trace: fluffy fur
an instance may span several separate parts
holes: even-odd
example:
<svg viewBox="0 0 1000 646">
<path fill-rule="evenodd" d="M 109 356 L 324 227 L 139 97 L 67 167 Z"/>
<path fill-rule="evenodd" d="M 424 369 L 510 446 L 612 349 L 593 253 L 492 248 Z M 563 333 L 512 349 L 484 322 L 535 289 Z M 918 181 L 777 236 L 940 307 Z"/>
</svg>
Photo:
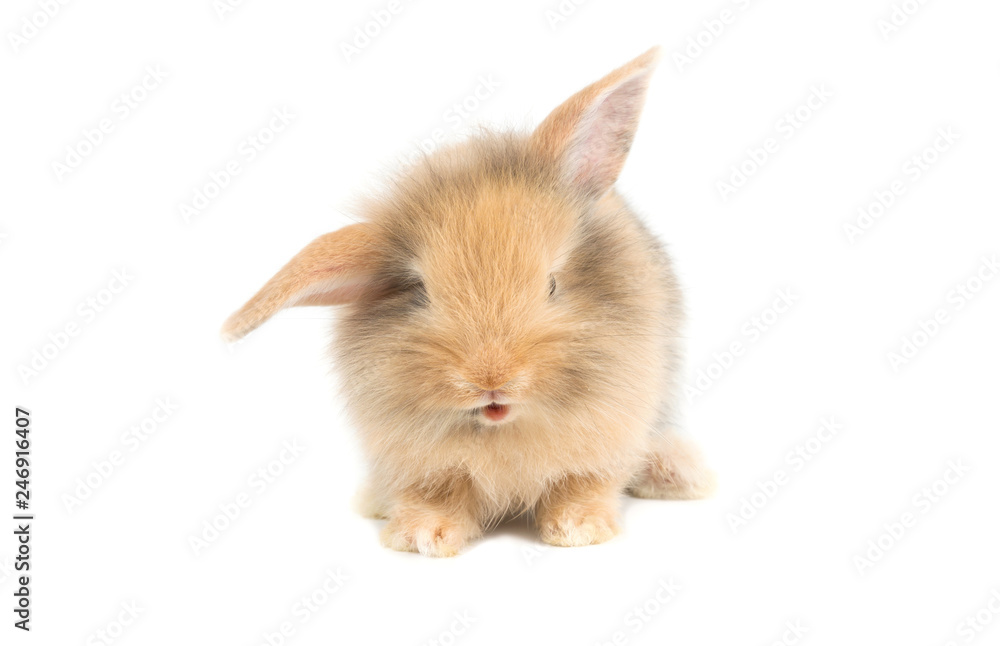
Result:
<svg viewBox="0 0 1000 646">
<path fill-rule="evenodd" d="M 364 206 L 365 221 L 323 236 L 304 249 L 225 325 L 224 335 L 237 339 L 283 307 L 304 304 L 343 304 L 333 351 L 342 374 L 346 401 L 370 464 L 369 481 L 357 499 L 364 514 L 389 519 L 381 535 L 386 546 L 436 556 L 454 555 L 491 524 L 514 513 L 534 512 L 542 539 L 555 545 L 583 545 L 605 541 L 616 534 L 619 496 L 624 491 L 652 498 L 693 498 L 708 494 L 715 483 L 693 443 L 674 432 L 673 421 L 680 355 L 681 295 L 664 249 L 613 189 L 634 135 L 657 50 L 652 50 L 568 99 L 531 134 L 488 133 L 434 154 L 395 180 L 386 194 Z M 483 413 L 491 401 L 503 407 L 506 415 L 497 422 Z"/>
</svg>

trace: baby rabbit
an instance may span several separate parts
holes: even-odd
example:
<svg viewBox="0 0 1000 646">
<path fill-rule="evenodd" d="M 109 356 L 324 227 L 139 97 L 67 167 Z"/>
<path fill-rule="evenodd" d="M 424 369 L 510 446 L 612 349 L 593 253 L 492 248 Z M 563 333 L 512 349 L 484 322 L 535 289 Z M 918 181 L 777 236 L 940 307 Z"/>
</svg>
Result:
<svg viewBox="0 0 1000 646">
<path fill-rule="evenodd" d="M 365 205 L 363 221 L 324 235 L 307 245 L 224 325 L 226 339 L 240 339 L 282 308 L 304 305 L 343 305 L 334 352 L 344 386 L 347 407 L 370 465 L 369 482 L 359 497 L 365 514 L 388 519 L 381 536 L 386 547 L 434 556 L 453 556 L 491 524 L 513 514 L 533 512 L 542 540 L 553 545 L 574 546 L 605 542 L 618 532 L 616 517 L 621 492 L 648 498 L 690 499 L 709 495 L 715 484 L 696 447 L 673 429 L 680 357 L 681 294 L 664 249 L 613 188 L 631 146 L 658 50 L 654 48 L 566 100 L 530 134 L 488 133 L 430 155 L 395 179 L 387 193 Z"/>
</svg>

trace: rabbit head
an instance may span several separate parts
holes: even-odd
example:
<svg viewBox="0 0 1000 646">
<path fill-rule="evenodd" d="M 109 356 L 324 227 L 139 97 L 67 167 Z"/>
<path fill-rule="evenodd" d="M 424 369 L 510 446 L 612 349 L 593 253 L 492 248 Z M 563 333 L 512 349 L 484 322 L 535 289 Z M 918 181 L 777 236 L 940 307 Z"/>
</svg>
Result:
<svg viewBox="0 0 1000 646">
<path fill-rule="evenodd" d="M 300 252 L 224 325 L 224 337 L 237 340 L 283 308 L 299 305 L 350 305 L 340 326 L 347 343 L 338 351 L 345 363 L 356 363 L 371 398 L 382 393 L 381 406 L 404 409 L 410 414 L 448 411 L 456 417 L 488 425 L 506 423 L 529 411 L 574 404 L 601 381 L 584 368 L 601 369 L 601 358 L 620 360 L 620 352 L 597 350 L 590 339 L 601 326 L 594 321 L 616 308 L 615 320 L 628 320 L 627 285 L 648 268 L 648 260 L 627 247 L 635 242 L 600 231 L 599 210 L 616 199 L 611 190 L 631 145 L 657 53 L 654 49 L 576 94 L 558 108 L 530 135 L 484 134 L 471 141 L 436 153 L 397 178 L 391 191 L 366 205 L 363 221 L 317 238 Z"/>
</svg>

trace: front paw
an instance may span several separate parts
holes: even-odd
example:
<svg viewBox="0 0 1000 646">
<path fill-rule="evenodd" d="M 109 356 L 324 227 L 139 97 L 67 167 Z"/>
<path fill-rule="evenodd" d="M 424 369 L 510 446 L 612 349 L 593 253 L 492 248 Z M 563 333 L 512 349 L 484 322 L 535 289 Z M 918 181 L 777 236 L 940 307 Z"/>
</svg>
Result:
<svg viewBox="0 0 1000 646">
<path fill-rule="evenodd" d="M 612 514 L 606 511 L 589 511 L 581 510 L 566 510 L 558 514 L 544 516 L 539 519 L 539 529 L 541 539 L 548 544 L 567 547 L 588 545 L 606 542 L 618 534 L 620 530 Z"/>
<path fill-rule="evenodd" d="M 478 528 L 470 521 L 459 521 L 432 513 L 394 515 L 381 532 L 381 541 L 384 546 L 400 551 L 417 552 L 426 556 L 439 557 L 448 557 L 457 555 L 471 539 L 478 535 Z"/>
</svg>

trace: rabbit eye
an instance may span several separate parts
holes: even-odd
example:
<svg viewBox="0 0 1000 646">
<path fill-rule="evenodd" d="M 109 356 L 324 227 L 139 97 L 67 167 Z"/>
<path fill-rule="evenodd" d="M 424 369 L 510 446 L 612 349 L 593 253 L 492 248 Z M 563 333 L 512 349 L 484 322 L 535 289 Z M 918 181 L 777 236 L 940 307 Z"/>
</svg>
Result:
<svg viewBox="0 0 1000 646">
<path fill-rule="evenodd" d="M 556 290 L 556 280 L 554 275 L 550 275 L 549 280 L 549 296 L 553 296 Z"/>
</svg>

